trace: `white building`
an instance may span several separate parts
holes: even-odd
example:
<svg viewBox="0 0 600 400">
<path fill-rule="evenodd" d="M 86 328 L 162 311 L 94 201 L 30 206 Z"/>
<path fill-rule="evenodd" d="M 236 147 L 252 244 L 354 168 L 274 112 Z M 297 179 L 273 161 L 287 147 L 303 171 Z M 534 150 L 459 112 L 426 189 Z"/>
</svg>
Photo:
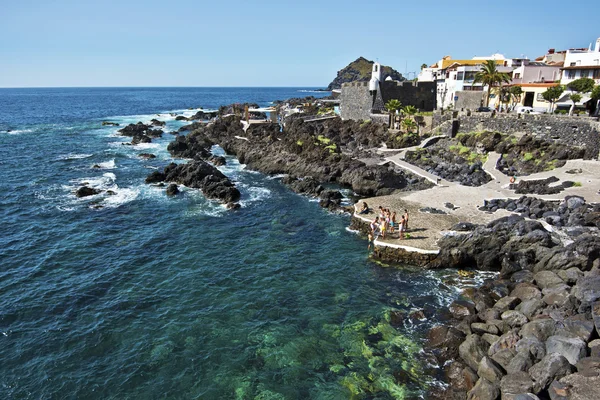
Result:
<svg viewBox="0 0 600 400">
<path fill-rule="evenodd" d="M 594 79 L 596 84 L 600 84 L 600 38 L 598 38 L 592 49 L 592 45 L 587 49 L 571 49 L 566 52 L 561 82 L 562 85 L 567 85 L 574 80 L 582 78 L 590 78 Z"/>
<path fill-rule="evenodd" d="M 561 75 L 560 67 L 553 65 L 549 65 L 542 62 L 532 62 L 528 61 L 513 70 L 511 84 L 538 83 L 548 83 L 557 81 L 560 79 Z"/>
</svg>

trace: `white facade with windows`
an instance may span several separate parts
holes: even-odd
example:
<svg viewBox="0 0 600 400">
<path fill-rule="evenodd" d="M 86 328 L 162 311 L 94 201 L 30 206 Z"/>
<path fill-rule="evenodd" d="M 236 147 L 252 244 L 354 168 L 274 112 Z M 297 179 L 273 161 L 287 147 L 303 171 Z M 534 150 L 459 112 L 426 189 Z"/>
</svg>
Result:
<svg viewBox="0 0 600 400">
<path fill-rule="evenodd" d="M 596 84 L 600 84 L 600 38 L 598 38 L 593 46 L 586 50 L 576 49 L 567 50 L 565 57 L 564 66 L 562 69 L 562 73 L 561 84 L 566 85 L 577 79 L 584 78 L 590 78 L 594 79 Z"/>
</svg>

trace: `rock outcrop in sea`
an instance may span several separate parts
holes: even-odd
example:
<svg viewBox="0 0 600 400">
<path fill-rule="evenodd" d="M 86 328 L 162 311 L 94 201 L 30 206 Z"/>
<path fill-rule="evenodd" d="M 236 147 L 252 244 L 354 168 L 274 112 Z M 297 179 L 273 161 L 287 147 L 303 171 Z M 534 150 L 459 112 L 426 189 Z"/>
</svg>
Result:
<svg viewBox="0 0 600 400">
<path fill-rule="evenodd" d="M 350 188 L 359 195 L 373 196 L 390 194 L 397 190 L 428 188 L 432 185 L 422 178 L 415 177 L 391 166 L 379 165 L 375 163 L 368 165 L 356 157 L 364 154 L 364 148 L 375 142 L 378 135 L 372 132 L 387 131 L 383 125 L 373 124 L 362 124 L 352 121 L 342 121 L 338 119 L 315 122 L 305 122 L 301 119 L 290 122 L 282 132 L 278 124 L 267 124 L 251 125 L 244 133 L 239 117 L 230 116 L 205 126 L 201 126 L 185 136 L 178 136 L 167 148 L 176 157 L 199 159 L 207 159 L 211 158 L 210 147 L 217 143 L 229 154 L 235 155 L 241 163 L 247 164 L 250 168 L 269 174 L 286 174 L 291 176 L 285 181 L 297 191 L 320 198 L 326 207 L 331 208 L 337 203 L 339 195 L 327 192 L 323 193 L 318 187 L 323 183 L 333 183 Z"/>
<path fill-rule="evenodd" d="M 172 163 L 165 167 L 163 171 L 155 171 L 146 177 L 146 183 L 175 182 L 191 188 L 196 188 L 201 189 L 204 195 L 210 199 L 216 199 L 226 204 L 231 205 L 239 200 L 240 196 L 240 192 L 230 180 L 222 173 L 217 168 L 202 160 L 195 160 L 185 164 L 178 164 Z M 170 186 L 167 193 L 176 194 L 175 188 Z"/>
</svg>

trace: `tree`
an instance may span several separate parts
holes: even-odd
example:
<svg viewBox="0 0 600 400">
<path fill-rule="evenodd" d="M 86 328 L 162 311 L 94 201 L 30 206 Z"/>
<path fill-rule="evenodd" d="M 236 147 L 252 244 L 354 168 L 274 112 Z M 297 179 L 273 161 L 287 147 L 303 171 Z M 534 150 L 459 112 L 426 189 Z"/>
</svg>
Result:
<svg viewBox="0 0 600 400">
<path fill-rule="evenodd" d="M 569 112 L 569 115 L 573 115 L 573 112 L 575 107 L 575 103 L 579 102 L 582 98 L 583 97 L 579 94 L 575 93 L 570 95 L 570 98 L 573 102 L 573 106 L 572 104 L 571 108 Z"/>
<path fill-rule="evenodd" d="M 387 102 L 386 101 L 385 107 L 388 112 L 393 113 L 394 113 L 402 108 L 402 105 L 400 101 L 396 99 L 392 99 Z"/>
<path fill-rule="evenodd" d="M 421 65 L 421 70 L 423 70 L 423 69 L 428 67 L 428 65 L 424 63 L 424 64 Z"/>
<path fill-rule="evenodd" d="M 542 93 L 542 97 L 547 101 L 550 102 L 550 113 L 554 112 L 553 107 L 556 101 L 560 98 L 563 93 L 565 89 L 564 86 L 559 85 L 557 86 L 551 87 L 546 90 L 546 91 Z"/>
<path fill-rule="evenodd" d="M 522 93 L 523 95 L 523 91 L 521 86 L 511 86 L 509 90 L 510 95 L 511 99 L 511 109 L 514 110 L 514 109 L 519 102 L 520 104 Z"/>
<path fill-rule="evenodd" d="M 403 113 L 409 116 L 412 116 L 416 114 L 418 110 L 414 106 L 410 105 L 406 106 L 402 109 Z"/>
<path fill-rule="evenodd" d="M 594 87 L 595 82 L 593 79 L 589 78 L 582 78 L 575 80 L 566 85 L 571 90 L 578 93 L 587 93 L 592 91 Z"/>
<path fill-rule="evenodd" d="M 404 128 L 408 133 L 412 133 L 416 128 L 417 130 L 418 126 L 416 122 L 412 119 L 407 118 L 403 119 L 401 123 L 403 129 Z"/>
<path fill-rule="evenodd" d="M 600 85 L 594 87 L 591 93 L 591 98 L 595 100 L 596 100 L 595 116 L 596 114 L 597 116 L 600 110 Z"/>
<path fill-rule="evenodd" d="M 487 92 L 486 106 L 489 106 L 489 101 L 491 92 L 494 87 L 503 85 L 501 83 L 510 83 L 511 77 L 506 73 L 502 73 L 497 70 L 497 65 L 496 61 L 492 60 L 484 61 L 480 71 L 476 73 L 474 83 L 482 83 L 490 87 Z"/>
</svg>

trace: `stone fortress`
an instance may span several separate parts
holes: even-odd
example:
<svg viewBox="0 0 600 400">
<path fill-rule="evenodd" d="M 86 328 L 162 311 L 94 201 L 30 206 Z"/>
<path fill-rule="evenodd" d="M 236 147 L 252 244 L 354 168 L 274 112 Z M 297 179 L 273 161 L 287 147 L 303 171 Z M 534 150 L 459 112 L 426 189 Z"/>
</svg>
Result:
<svg viewBox="0 0 600 400">
<path fill-rule="evenodd" d="M 340 99 L 340 114 L 343 120 L 376 120 L 380 122 L 387 122 L 388 116 L 383 114 L 386 102 L 392 99 L 398 99 L 404 106 L 411 105 L 422 111 L 433 111 L 436 107 L 436 84 L 432 82 L 403 82 L 395 81 L 388 77 L 382 80 L 380 63 L 375 62 L 372 67 L 372 76 L 370 82 L 351 82 L 342 84 Z"/>
</svg>

